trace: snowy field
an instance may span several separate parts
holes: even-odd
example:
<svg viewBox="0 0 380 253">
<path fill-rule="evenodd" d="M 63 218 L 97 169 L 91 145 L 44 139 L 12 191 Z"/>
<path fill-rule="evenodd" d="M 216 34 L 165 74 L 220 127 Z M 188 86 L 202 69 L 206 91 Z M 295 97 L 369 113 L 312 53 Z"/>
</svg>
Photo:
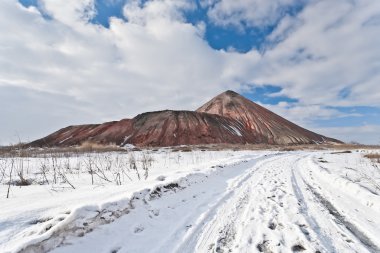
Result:
<svg viewBox="0 0 380 253">
<path fill-rule="evenodd" d="M 380 164 L 363 157 L 370 151 L 356 150 L 351 153 L 328 150 L 283 152 L 275 151 L 206 151 L 174 152 L 168 149 L 161 149 L 157 151 L 138 151 L 126 153 L 96 153 L 67 156 L 56 154 L 25 158 L 14 157 L 0 158 L 0 252 L 30 252 L 79 253 L 185 252 L 380 252 Z"/>
</svg>

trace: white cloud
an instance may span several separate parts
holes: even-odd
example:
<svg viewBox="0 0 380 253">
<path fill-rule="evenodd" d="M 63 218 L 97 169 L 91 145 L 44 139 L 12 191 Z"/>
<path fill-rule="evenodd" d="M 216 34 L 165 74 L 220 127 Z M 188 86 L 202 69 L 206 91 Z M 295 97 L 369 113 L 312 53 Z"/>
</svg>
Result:
<svg viewBox="0 0 380 253">
<path fill-rule="evenodd" d="M 257 83 L 265 83 L 280 84 L 285 88 L 282 94 L 297 98 L 304 103 L 345 106 L 350 105 L 359 105 L 380 106 L 380 90 L 378 86 L 380 79 L 379 65 L 380 59 L 380 31 L 379 26 L 363 25 L 374 16 L 380 14 L 380 2 L 367 0 L 356 1 L 340 0 L 338 1 L 321 1 L 308 5 L 297 17 L 284 19 L 270 38 L 285 38 L 278 44 L 266 52 L 261 62 L 266 68 L 253 78 Z M 339 93 L 344 89 L 350 91 L 348 97 L 340 98 Z"/>
<path fill-rule="evenodd" d="M 380 46 L 380 23 L 376 22 L 380 14 L 380 1 L 364 0 L 353 1 L 347 0 L 341 0 L 331 1 L 321 0 L 319 1 L 308 1 L 303 10 L 296 16 L 285 15 L 276 28 L 267 38 L 266 50 L 258 64 L 248 66 L 252 70 L 244 78 L 246 82 L 260 85 L 271 84 L 281 86 L 284 90 L 278 95 L 285 95 L 297 99 L 306 104 L 318 104 L 334 106 L 352 106 L 357 105 L 380 106 L 380 90 L 377 86 L 380 82 Z M 251 13 L 254 18 L 265 17 L 265 20 L 276 20 L 276 14 L 265 10 L 267 6 L 274 5 L 281 9 L 288 4 L 291 5 L 291 1 L 266 1 L 261 5 L 264 15 L 254 14 L 255 4 L 262 2 L 255 0 L 253 5 L 248 1 L 233 1 L 223 0 L 215 2 L 211 10 L 218 10 L 219 6 L 227 12 L 237 10 L 238 15 L 232 15 L 237 21 L 232 21 L 222 15 L 219 22 L 224 22 L 233 24 L 240 22 L 248 23 L 254 20 L 247 13 Z M 342 91 L 346 91 L 348 96 L 340 97 Z M 272 10 L 277 8 L 268 8 Z"/>
<path fill-rule="evenodd" d="M 51 0 L 39 0 L 39 4 L 46 14 L 63 23 L 69 25 L 76 25 L 81 22 L 87 22 L 93 18 L 96 14 L 95 5 L 95 0 L 67 0 L 63 1 Z"/>
<path fill-rule="evenodd" d="M 323 135 L 338 139 L 345 142 L 357 142 L 365 144 L 380 145 L 380 125 L 372 125 L 364 123 L 359 126 L 324 127 L 316 126 L 314 120 L 317 119 L 327 120 L 348 117 L 363 117 L 363 115 L 356 113 L 344 113 L 332 108 L 328 108 L 319 105 L 295 104 L 285 102 L 281 102 L 277 105 L 263 105 L 267 108 L 281 116 L 305 128 Z"/>
<path fill-rule="evenodd" d="M 349 114 L 342 113 L 335 109 L 325 107 L 320 105 L 306 104 L 302 104 L 296 103 L 296 104 L 284 102 L 281 102 L 276 105 L 262 105 L 274 112 L 295 123 L 305 127 L 309 126 L 313 123 L 313 119 L 318 119 L 323 120 L 332 118 L 343 117 L 349 116 Z"/>
<path fill-rule="evenodd" d="M 183 11 L 195 8 L 192 2 L 184 0 L 129 1 L 124 8 L 124 15 L 129 22 L 115 18 L 111 18 L 109 28 L 87 22 L 95 15 L 94 0 L 72 0 L 68 1 L 40 0 L 41 8 L 53 19 L 45 19 L 35 7 L 25 8 L 15 0 L 0 1 L 0 89 L 20 93 L 15 98 L 18 105 L 1 111 L 2 117 L 8 118 L 7 129 L 0 125 L 0 141 L 4 141 L 13 129 L 30 138 L 40 137 L 43 126 L 35 122 L 46 122 L 51 119 L 63 126 L 74 123 L 95 122 L 131 117 L 145 111 L 171 108 L 184 109 L 194 109 L 219 92 L 228 89 L 243 90 L 251 84 L 263 85 L 267 83 L 283 87 L 282 94 L 299 99 L 299 103 L 292 106 L 282 104 L 270 108 L 300 123 L 309 122 L 311 118 L 323 118 L 336 117 L 340 113 L 325 107 L 340 105 L 369 105 L 380 106 L 380 65 L 380 32 L 378 19 L 380 11 L 380 1 L 362 0 L 311 1 L 297 17 L 285 16 L 278 27 L 268 38 L 268 48 L 263 56 L 255 50 L 245 53 L 212 49 L 203 37 L 207 25 L 201 23 L 194 25 L 184 22 Z M 222 17 L 225 22 L 238 25 L 242 22 L 253 26 L 271 24 L 283 16 L 282 10 L 298 1 L 288 0 L 212 1 L 202 3 L 210 7 L 210 17 Z M 62 113 L 62 121 L 58 121 L 52 109 Z M 7 108 L 8 100 L 1 100 L 0 108 Z M 348 96 L 343 99 L 338 96 L 345 88 Z M 28 94 L 39 94 L 30 99 L 23 99 Z M 226 13 L 222 15 L 215 14 L 217 10 Z M 216 24 L 228 25 L 215 19 Z M 28 128 L 18 127 L 27 124 Z M 52 130 L 46 126 L 46 132 Z M 42 105 L 37 108 L 33 104 Z M 54 103 L 51 98 L 57 98 Z"/>
<path fill-rule="evenodd" d="M 155 22 L 160 20 L 177 21 L 184 21 L 183 12 L 185 10 L 190 10 L 196 7 L 194 3 L 190 1 L 182 0 L 159 0 L 144 2 L 140 0 L 132 0 L 128 1 L 124 7 L 124 15 L 128 20 L 131 23 L 142 25 L 146 24 L 148 22 Z"/>
<path fill-rule="evenodd" d="M 128 22 L 115 18 L 111 19 L 109 29 L 89 23 L 77 13 L 80 7 L 59 9 L 60 4 L 54 5 L 54 1 L 45 2 L 44 8 L 48 9 L 53 19 L 46 19 L 34 8 L 27 9 L 14 1 L 0 1 L 0 29 L 3 33 L 0 37 L 0 87 L 18 87 L 21 93 L 26 89 L 54 96 L 69 97 L 71 102 L 78 105 L 78 111 L 69 104 L 64 105 L 68 115 L 73 115 L 74 121 L 67 124 L 84 122 L 74 114 L 86 112 L 92 117 L 86 117 L 86 121 L 92 120 L 96 122 L 131 117 L 145 111 L 173 108 L 182 109 L 195 109 L 203 102 L 217 93 L 229 88 L 237 89 L 239 85 L 237 79 L 239 72 L 234 72 L 231 68 L 236 66 L 235 61 L 239 61 L 240 56 L 236 54 L 230 58 L 228 54 L 222 51 L 214 51 L 203 39 L 204 25 L 195 26 L 181 22 L 181 17 L 173 14 L 165 15 L 186 6 L 169 1 L 139 6 L 135 17 L 144 16 L 144 22 Z M 37 126 L 31 122 L 26 111 L 14 111 L 32 128 Z M 18 131 L 20 120 L 13 121 L 13 128 Z M 48 117 L 41 110 L 39 118 Z M 0 101 L 1 107 L 5 107 L 5 101 Z M 33 139 L 39 136 L 28 136 Z M 23 104 L 23 100 L 16 103 Z"/>
<path fill-rule="evenodd" d="M 380 125 L 362 125 L 364 126 L 342 127 L 316 128 L 312 130 L 317 131 L 322 134 L 330 136 L 348 143 L 351 142 L 356 142 L 364 144 L 380 145 Z"/>
</svg>

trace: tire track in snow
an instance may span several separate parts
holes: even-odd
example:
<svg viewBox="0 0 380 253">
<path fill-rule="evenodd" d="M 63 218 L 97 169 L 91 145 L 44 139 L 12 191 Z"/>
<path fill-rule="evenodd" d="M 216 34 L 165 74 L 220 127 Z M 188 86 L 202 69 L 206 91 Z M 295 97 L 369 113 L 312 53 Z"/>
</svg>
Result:
<svg viewBox="0 0 380 253">
<path fill-rule="evenodd" d="M 348 217 L 345 216 L 340 212 L 338 210 L 333 204 L 319 193 L 315 188 L 310 185 L 306 184 L 315 197 L 328 211 L 338 222 L 337 223 L 342 225 L 349 231 L 362 243 L 367 247 L 370 252 L 380 252 L 380 248 L 373 242 L 371 240 L 368 236 L 355 225 L 351 222 L 350 222 Z"/>
<path fill-rule="evenodd" d="M 273 160 L 266 161 L 250 173 L 248 178 L 240 188 L 234 189 L 233 195 L 223 203 L 216 207 L 219 209 L 211 220 L 202 227 L 197 229 L 202 232 L 195 235 L 190 242 L 185 240 L 186 247 L 179 248 L 176 252 L 250 252 L 253 250 L 263 252 L 270 252 L 285 248 L 295 251 L 305 249 L 306 245 L 309 247 L 314 248 L 305 242 L 305 235 L 288 215 L 290 203 L 286 203 L 288 198 L 292 198 L 293 202 L 297 203 L 295 197 L 290 195 L 288 190 L 290 181 L 289 173 L 291 169 L 291 165 L 298 159 L 297 155 L 286 155 Z M 288 238 L 287 234 L 290 230 L 293 238 Z M 242 240 L 243 235 L 250 235 Z M 198 242 L 194 249 L 194 241 Z M 291 213 L 291 215 L 297 215 L 297 213 Z"/>
<path fill-rule="evenodd" d="M 353 251 L 356 251 L 350 243 L 356 241 L 360 244 L 361 243 L 368 252 L 380 252 L 379 246 L 371 240 L 369 236 L 356 225 L 353 223 L 348 211 L 344 213 L 338 210 L 342 210 L 339 206 L 339 196 L 335 199 L 334 204 L 321 192 L 325 191 L 329 195 L 334 193 L 333 188 L 323 188 L 315 181 L 310 170 L 307 181 L 305 175 L 299 172 L 303 168 L 297 168 L 298 176 L 303 186 L 298 188 L 300 192 L 301 187 L 306 190 L 314 201 L 310 202 L 309 203 L 315 206 L 319 206 L 326 210 L 326 212 L 319 211 L 321 215 L 312 219 L 317 226 L 318 224 L 317 220 L 325 219 L 325 221 L 336 224 L 333 226 L 327 226 L 331 233 L 335 233 L 338 237 L 331 236 L 331 240 L 328 236 L 323 236 L 328 231 L 323 231 L 320 226 L 315 227 L 318 233 L 321 237 L 321 242 L 329 242 L 327 246 L 333 246 L 326 252 L 341 252 L 341 249 L 337 250 L 333 245 L 337 240 L 339 238 L 343 236 L 344 244 Z M 309 155 L 306 157 L 318 168 L 325 169 L 320 166 L 313 159 L 309 159 L 313 156 Z M 293 177 L 296 185 L 298 184 L 293 171 Z M 354 238 L 347 238 L 346 234 L 351 234 Z M 331 231 L 332 228 L 338 228 L 334 231 Z M 329 172 L 330 175 L 333 172 Z"/>
<path fill-rule="evenodd" d="M 306 200 L 297 180 L 293 169 L 291 173 L 292 173 L 291 181 L 292 183 L 293 190 L 297 199 L 299 200 L 300 206 L 300 211 L 301 213 L 305 218 L 307 222 L 317 237 L 325 252 L 337 252 L 336 248 L 335 248 L 331 238 L 327 236 L 318 223 L 315 217 L 312 216 L 309 212 L 309 205 Z M 299 158 L 295 164 L 295 168 L 298 168 L 299 164 L 302 158 Z"/>
<path fill-rule="evenodd" d="M 195 232 L 190 232 L 180 245 L 172 252 L 179 252 L 183 253 L 190 252 L 205 252 L 213 250 L 214 248 L 209 246 L 214 244 L 215 249 L 220 245 L 218 252 L 223 252 L 222 249 L 225 243 L 234 233 L 230 233 L 234 228 L 233 223 L 231 219 L 239 217 L 236 213 L 241 211 L 244 204 L 242 201 L 236 201 L 241 204 L 240 208 L 236 208 L 235 213 L 233 211 L 222 209 L 229 206 L 235 207 L 235 205 L 230 205 L 231 201 L 238 199 L 243 201 L 248 203 L 246 199 L 248 195 L 245 191 L 249 182 L 249 181 L 253 176 L 257 176 L 257 172 L 267 164 L 273 161 L 281 160 L 285 155 L 282 154 L 274 158 L 268 157 L 262 161 L 257 163 L 257 165 L 253 165 L 249 170 L 233 182 L 231 187 L 217 203 L 208 210 L 206 214 L 203 214 L 201 220 L 195 228 L 191 229 Z M 218 213 L 226 211 L 230 213 L 229 224 L 221 224 Z M 213 238 L 213 234 L 219 234 L 218 228 L 222 227 L 221 232 L 222 237 Z M 257 184 L 252 184 L 253 189 Z M 243 197 L 240 196 L 243 191 Z M 229 229 L 223 229 L 223 227 L 227 228 Z M 201 248 L 197 248 L 198 245 Z"/>
<path fill-rule="evenodd" d="M 357 251 L 356 247 L 352 248 L 349 244 L 336 248 L 335 235 L 344 235 L 338 227 L 329 225 L 326 229 L 324 225 L 333 222 L 326 212 L 320 211 L 318 200 L 311 197 L 311 191 L 309 187 L 303 180 L 302 176 L 297 174 L 299 170 L 307 170 L 307 160 L 311 154 L 300 153 L 289 157 L 283 156 L 278 159 L 267 161 L 256 169 L 239 189 L 234 189 L 234 194 L 221 205 L 217 206 L 218 210 L 213 219 L 199 229 L 203 232 L 195 239 L 197 243 L 195 248 L 190 247 L 185 251 L 181 248 L 177 252 L 252 252 L 254 250 L 261 252 L 270 252 L 289 251 L 293 252 L 306 250 L 312 252 L 324 252 L 328 253 L 339 252 L 344 248 Z M 359 240 L 367 246 L 369 252 L 379 252 L 377 246 L 363 233 L 355 227 L 345 223 L 349 228 L 354 231 Z M 248 245 L 243 246 L 242 234 L 249 234 Z M 270 171 L 277 165 L 277 172 Z M 253 210 L 251 216 L 247 213 Z M 314 211 L 309 210 L 310 206 Z M 346 237 L 345 242 L 349 241 Z"/>
</svg>

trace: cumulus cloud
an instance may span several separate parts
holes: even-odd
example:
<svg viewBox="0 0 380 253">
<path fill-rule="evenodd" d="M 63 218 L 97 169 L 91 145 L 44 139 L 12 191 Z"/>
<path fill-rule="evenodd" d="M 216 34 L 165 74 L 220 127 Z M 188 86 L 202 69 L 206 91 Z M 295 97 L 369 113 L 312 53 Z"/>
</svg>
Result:
<svg viewBox="0 0 380 253">
<path fill-rule="evenodd" d="M 359 1 L 352 1 L 341 0 L 337 1 L 319 1 L 308 6 L 296 17 L 284 19 L 269 38 L 281 38 L 280 42 L 266 51 L 262 62 L 266 68 L 256 80 L 260 82 L 277 83 L 284 87 L 282 93 L 308 103 L 343 106 L 352 105 L 380 105 L 380 90 L 377 85 L 380 81 L 379 63 L 380 59 L 380 32 L 379 26 L 374 25 L 370 26 L 364 24 L 380 13 L 380 2 L 363 0 Z M 345 89 L 347 96 L 340 96 Z"/>
<path fill-rule="evenodd" d="M 9 107 L 10 100 L 0 99 L 1 116 L 9 119 L 8 123 L 0 125 L 0 142 L 6 140 L 10 132 L 17 131 L 25 138 L 33 139 L 51 131 L 49 119 L 60 125 L 99 122 L 130 117 L 145 111 L 171 108 L 182 109 L 194 109 L 216 94 L 227 89 L 249 90 L 252 85 L 274 84 L 283 88 L 279 94 L 298 99 L 298 103 L 291 105 L 280 104 L 271 108 L 283 115 L 302 123 L 316 117 L 323 118 L 336 117 L 339 113 L 326 106 L 367 105 L 380 106 L 380 70 L 380 47 L 379 21 L 380 2 L 369 0 L 306 1 L 303 10 L 296 15 L 288 15 L 283 11 L 300 2 L 291 0 L 251 1 L 210 0 L 201 2 L 215 26 L 233 25 L 264 26 L 279 23 L 274 31 L 266 37 L 265 52 L 259 52 L 254 49 L 245 53 L 212 49 L 204 37 L 208 24 L 204 22 L 195 25 L 187 22 L 184 12 L 195 10 L 194 2 L 183 0 L 127 1 L 123 9 L 124 19 L 112 17 L 108 28 L 90 22 L 96 15 L 95 0 L 72 0 L 66 1 L 40 0 L 38 9 L 34 7 L 25 8 L 15 0 L 0 1 L 0 89 L 10 94 L 17 106 Z M 61 117 L 57 117 L 54 111 L 60 112 Z"/>
<path fill-rule="evenodd" d="M 2 33 L 0 40 L 1 59 L 0 64 L 0 87 L 18 87 L 20 92 L 24 92 L 22 88 L 57 96 L 66 96 L 78 103 L 78 111 L 69 104 L 64 103 L 72 115 L 86 111 L 91 112 L 91 117 L 86 117 L 86 122 L 92 119 L 96 122 L 130 117 L 145 111 L 171 108 L 186 109 L 195 109 L 204 101 L 217 93 L 229 88 L 236 89 L 240 86 L 237 79 L 239 72 L 232 71 L 240 57 L 237 53 L 231 59 L 226 52 L 213 50 L 202 37 L 205 27 L 184 23 L 182 18 L 178 13 L 178 8 L 188 8 L 186 4 L 174 4 L 170 1 L 160 1 L 137 5 L 135 14 L 130 6 L 125 7 L 126 17 L 135 21 L 129 22 L 115 18 L 111 18 L 109 28 L 90 23 L 80 14 L 80 10 L 86 12 L 92 2 L 84 0 L 83 4 L 74 4 L 73 8 L 60 9 L 59 1 L 51 1 L 45 0 L 39 10 L 33 7 L 27 8 L 14 1 L 1 1 L 0 29 Z M 22 111 L 15 111 L 26 123 L 30 123 L 29 115 Z M 40 13 L 40 9 L 47 10 L 51 19 L 47 19 Z M 73 123 L 84 123 L 80 117 L 74 117 Z M 18 131 L 19 121 L 13 121 L 13 128 Z M 38 118 L 48 117 L 42 110 Z M 35 139 L 35 135 L 26 137 Z M 5 102 L 1 101 L 3 107 Z"/>
</svg>

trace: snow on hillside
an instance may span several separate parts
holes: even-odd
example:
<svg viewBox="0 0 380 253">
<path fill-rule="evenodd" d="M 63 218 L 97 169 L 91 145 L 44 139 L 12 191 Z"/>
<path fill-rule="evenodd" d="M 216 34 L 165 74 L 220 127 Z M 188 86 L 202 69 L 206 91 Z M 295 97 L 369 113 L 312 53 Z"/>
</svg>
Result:
<svg viewBox="0 0 380 253">
<path fill-rule="evenodd" d="M 343 152 L 325 151 L 304 151 L 288 152 L 266 151 L 207 151 L 173 152 L 167 149 L 162 149 L 155 152 L 149 151 L 122 153 L 110 153 L 28 158 L 0 158 L 0 195 L 0 252 L 53 252 L 57 253 L 86 252 L 122 253 L 127 252 L 312 252 L 380 252 L 380 166 L 363 157 L 364 151 Z M 11 186 L 9 198 L 5 198 L 8 190 L 9 168 L 14 163 L 13 183 L 21 183 L 20 169 L 25 180 L 33 184 L 26 186 Z"/>
</svg>

